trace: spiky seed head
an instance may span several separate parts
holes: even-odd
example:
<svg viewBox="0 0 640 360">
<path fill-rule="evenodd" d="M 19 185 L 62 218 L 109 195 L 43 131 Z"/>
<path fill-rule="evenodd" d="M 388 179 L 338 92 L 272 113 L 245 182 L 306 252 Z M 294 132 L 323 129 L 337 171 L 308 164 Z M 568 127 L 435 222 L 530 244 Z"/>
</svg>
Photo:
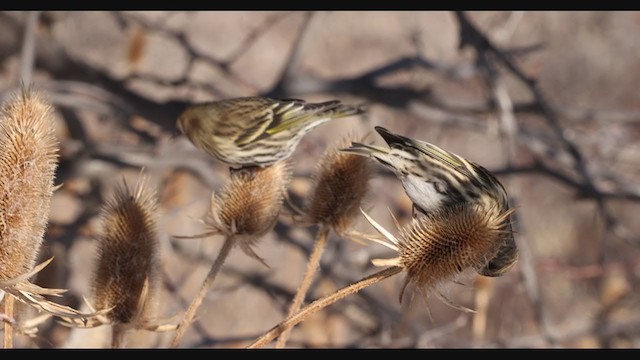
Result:
<svg viewBox="0 0 640 360">
<path fill-rule="evenodd" d="M 54 120 L 52 116 L 52 108 L 40 93 L 30 88 L 22 88 L 21 92 L 14 93 L 2 107 L 0 118 L 0 281 L 7 280 L 28 272 L 34 267 L 48 221 L 50 203 L 54 188 L 54 177 L 58 162 L 58 142 L 54 135 Z"/>
<path fill-rule="evenodd" d="M 212 195 L 211 209 L 205 221 L 215 231 L 228 236 L 233 236 L 241 248 L 251 256 L 255 256 L 251 249 L 252 245 L 275 226 L 284 198 L 285 192 L 291 177 L 290 164 L 286 161 L 281 161 L 266 167 L 254 167 L 234 171 L 229 182 L 224 187 L 219 194 Z"/>
<path fill-rule="evenodd" d="M 146 178 L 141 178 L 132 193 L 125 181 L 117 186 L 113 195 L 103 206 L 101 215 L 102 225 L 99 235 L 97 269 L 94 275 L 93 285 L 94 289 L 94 300 L 97 310 L 114 308 L 106 315 L 113 324 L 137 324 L 150 319 L 154 316 L 156 301 L 159 289 L 159 261 L 156 222 L 157 200 L 156 193 L 148 184 Z"/>
<path fill-rule="evenodd" d="M 398 244 L 400 264 L 407 272 L 408 281 L 421 288 L 430 288 L 443 281 L 451 279 L 469 269 L 477 269 L 485 266 L 489 260 L 495 257 L 502 244 L 506 230 L 505 220 L 511 212 L 503 212 L 487 211 L 480 206 L 467 204 L 458 204 L 441 210 L 427 216 L 414 219 L 408 226 L 401 229 L 401 236 Z"/>
<path fill-rule="evenodd" d="M 363 108 L 340 104 L 337 100 L 320 103 L 308 103 L 302 100 L 294 99 L 279 100 L 262 97 L 244 97 L 191 105 L 178 118 L 177 127 L 198 148 L 228 164 L 243 166 L 267 166 L 289 157 L 293 152 L 304 135 L 316 127 L 330 120 L 365 113 Z"/>
<path fill-rule="evenodd" d="M 444 208 L 421 217 L 413 218 L 409 224 L 399 228 L 400 236 L 397 238 L 378 224 L 365 213 L 367 219 L 389 242 L 376 241 L 396 251 L 398 256 L 392 259 L 374 259 L 373 264 L 380 266 L 400 266 L 408 273 L 400 297 L 408 284 L 412 284 L 421 291 L 434 288 L 471 269 L 482 268 L 497 255 L 505 240 L 505 236 L 510 230 L 505 221 L 513 210 L 504 211 L 496 207 L 487 210 L 481 206 L 463 203 Z"/>
<path fill-rule="evenodd" d="M 349 136 L 339 142 L 337 147 L 331 148 L 326 151 L 321 159 L 313 176 L 314 186 L 306 208 L 306 216 L 310 222 L 330 225 L 337 234 L 343 234 L 348 228 L 359 213 L 360 206 L 368 191 L 368 181 L 372 174 L 372 164 L 368 158 L 339 151 L 343 147 L 350 143 L 353 136 Z"/>
</svg>

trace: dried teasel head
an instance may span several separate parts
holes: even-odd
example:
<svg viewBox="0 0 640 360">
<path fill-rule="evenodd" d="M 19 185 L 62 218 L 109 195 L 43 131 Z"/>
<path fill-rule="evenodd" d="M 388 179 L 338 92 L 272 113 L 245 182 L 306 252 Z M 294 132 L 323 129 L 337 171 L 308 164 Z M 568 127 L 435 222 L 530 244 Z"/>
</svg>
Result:
<svg viewBox="0 0 640 360">
<path fill-rule="evenodd" d="M 211 232 L 233 237 L 236 242 L 246 254 L 263 262 L 261 258 L 254 253 L 251 247 L 258 240 L 275 226 L 284 198 L 286 189 L 291 177 L 289 162 L 285 160 L 266 167 L 251 167 L 233 171 L 230 180 L 218 194 L 212 194 L 211 203 L 211 209 L 205 221 L 208 226 L 212 228 Z"/>
<path fill-rule="evenodd" d="M 407 225 L 403 227 L 398 226 L 401 235 L 397 238 L 378 224 L 365 213 L 367 219 L 389 242 L 377 241 L 399 253 L 395 259 L 373 259 L 374 265 L 381 266 L 389 265 L 402 267 L 408 273 L 400 295 L 400 301 L 406 286 L 410 283 L 421 291 L 434 288 L 470 269 L 480 269 L 496 256 L 506 238 L 504 234 L 510 231 L 509 223 L 505 221 L 514 210 L 501 211 L 496 207 L 488 209 L 478 205 L 458 204 L 438 210 L 426 216 L 415 218 Z"/>
<path fill-rule="evenodd" d="M 94 301 L 98 310 L 113 308 L 105 315 L 112 324 L 128 324 L 137 325 L 149 320 L 154 316 L 159 286 L 159 261 L 156 222 L 157 199 L 155 191 L 148 186 L 147 179 L 142 177 L 132 193 L 125 181 L 115 189 L 113 196 L 103 205 L 101 216 L 102 226 L 99 237 L 97 268 L 94 275 L 93 285 L 94 289 Z"/>
<path fill-rule="evenodd" d="M 40 93 L 30 88 L 22 88 L 21 92 L 14 94 L 2 107 L 0 115 L 0 283 L 30 272 L 35 264 L 47 224 L 51 198 L 54 190 L 54 178 L 58 160 L 58 142 L 54 135 L 54 120 L 52 116 L 52 108 Z"/>
<path fill-rule="evenodd" d="M 371 177 L 373 167 L 369 158 L 344 152 L 338 150 L 349 145 L 356 136 L 350 135 L 338 143 L 336 147 L 328 149 L 322 157 L 313 176 L 314 186 L 307 204 L 305 214 L 305 222 L 329 225 L 338 234 L 343 235 L 357 215 L 362 202 L 368 193 L 368 181 Z"/>
</svg>

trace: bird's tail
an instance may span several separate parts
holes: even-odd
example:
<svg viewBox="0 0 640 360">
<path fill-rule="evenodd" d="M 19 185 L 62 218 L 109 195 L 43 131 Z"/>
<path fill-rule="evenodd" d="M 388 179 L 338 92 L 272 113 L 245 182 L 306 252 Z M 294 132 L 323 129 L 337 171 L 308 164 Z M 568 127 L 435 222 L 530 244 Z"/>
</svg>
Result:
<svg viewBox="0 0 640 360">
<path fill-rule="evenodd" d="M 343 104 L 339 101 L 332 101 L 328 102 L 317 104 L 321 109 L 318 115 L 325 116 L 332 118 L 339 118 L 352 116 L 357 115 L 365 114 L 367 110 L 364 104 L 356 105 L 349 105 Z"/>
<path fill-rule="evenodd" d="M 342 104 L 341 101 L 337 100 L 319 103 L 304 103 L 299 100 L 289 100 L 294 103 L 287 106 L 282 106 L 281 110 L 274 110 L 276 116 L 280 117 L 279 121 L 275 122 L 273 127 L 268 129 L 267 133 L 271 135 L 287 129 L 298 127 L 304 127 L 310 129 L 331 119 L 340 118 L 367 113 L 364 105 L 355 106 Z"/>
<path fill-rule="evenodd" d="M 388 155 L 389 148 L 385 148 L 377 146 L 365 144 L 357 142 L 352 142 L 351 146 L 347 148 L 339 149 L 342 151 L 359 155 L 372 157 L 377 158 L 376 154 L 377 155 Z"/>
</svg>

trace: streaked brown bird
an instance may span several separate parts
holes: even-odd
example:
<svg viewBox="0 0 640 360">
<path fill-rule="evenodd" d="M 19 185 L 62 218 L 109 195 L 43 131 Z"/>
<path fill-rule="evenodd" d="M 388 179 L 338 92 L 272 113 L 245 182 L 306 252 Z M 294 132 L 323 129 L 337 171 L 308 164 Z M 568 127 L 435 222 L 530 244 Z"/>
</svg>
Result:
<svg viewBox="0 0 640 360">
<path fill-rule="evenodd" d="M 382 147 L 353 142 L 351 147 L 342 150 L 348 152 L 371 157 L 395 173 L 402 183 L 406 193 L 418 211 L 427 214 L 456 205 L 463 204 L 479 205 L 487 209 L 497 209 L 498 215 L 509 210 L 508 199 L 505 189 L 498 180 L 485 168 L 462 157 L 426 142 L 391 133 L 385 128 L 378 126 L 374 128 L 382 137 L 390 148 Z M 501 275 L 511 269 L 518 259 L 518 250 L 514 239 L 510 221 L 507 217 L 505 227 L 506 231 L 497 255 L 493 259 L 488 259 L 486 265 L 477 269 L 480 274 L 493 277 Z"/>
<path fill-rule="evenodd" d="M 337 100 L 318 103 L 310 103 L 297 99 L 287 99 L 281 100 L 262 97 L 244 97 L 192 105 L 178 117 L 177 128 L 198 148 L 228 164 L 241 167 L 270 165 L 291 155 L 304 135 L 316 127 L 330 120 L 365 113 L 362 107 L 346 105 Z"/>
</svg>

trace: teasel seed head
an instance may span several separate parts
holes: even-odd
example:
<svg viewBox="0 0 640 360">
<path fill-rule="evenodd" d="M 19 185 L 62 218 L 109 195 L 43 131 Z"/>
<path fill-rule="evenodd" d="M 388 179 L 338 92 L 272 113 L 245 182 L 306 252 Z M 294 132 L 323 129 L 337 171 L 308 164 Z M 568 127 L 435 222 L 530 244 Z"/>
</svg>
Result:
<svg viewBox="0 0 640 360">
<path fill-rule="evenodd" d="M 32 89 L 23 87 L 20 92 L 15 92 L 2 107 L 0 117 L 0 281 L 8 280 L 31 271 L 34 267 L 47 225 L 51 199 L 54 189 L 54 177 L 58 162 L 59 144 L 54 135 L 55 128 L 51 105 L 44 99 L 42 94 Z"/>
<path fill-rule="evenodd" d="M 338 143 L 336 147 L 327 149 L 319 162 L 313 177 L 314 186 L 307 204 L 305 214 L 305 221 L 317 224 L 325 224 L 330 226 L 337 234 L 342 235 L 349 227 L 358 214 L 361 204 L 368 192 L 368 182 L 372 175 L 372 163 L 369 158 L 340 151 L 339 149 L 349 145 L 354 138 L 352 134 Z"/>
<path fill-rule="evenodd" d="M 113 324 L 140 324 L 155 317 L 157 293 L 159 289 L 159 259 L 156 223 L 157 197 L 155 192 L 148 184 L 146 178 L 141 177 L 132 193 L 125 181 L 115 189 L 113 196 L 103 205 L 101 216 L 102 226 L 99 236 L 99 253 L 96 271 L 94 275 L 94 301 L 98 310 L 113 308 L 106 316 Z"/>
<path fill-rule="evenodd" d="M 264 262 L 252 249 L 252 245 L 275 226 L 291 176 L 289 161 L 284 160 L 265 167 L 251 167 L 233 171 L 230 180 L 218 194 L 212 194 L 211 203 L 211 209 L 205 221 L 212 231 L 226 236 L 232 236 L 241 249 L 248 255 Z"/>
<path fill-rule="evenodd" d="M 509 223 L 505 221 L 514 210 L 501 211 L 496 207 L 488 209 L 479 205 L 457 204 L 442 209 L 425 216 L 413 218 L 409 224 L 403 227 L 398 226 L 400 235 L 398 239 L 365 214 L 366 219 L 390 242 L 380 242 L 384 245 L 397 251 L 398 257 L 391 259 L 374 259 L 373 264 L 379 266 L 393 265 L 401 267 L 408 273 L 400 295 L 400 301 L 406 286 L 410 283 L 421 291 L 438 287 L 448 280 L 452 280 L 468 270 L 481 268 L 496 256 L 506 237 L 504 236 L 509 230 Z"/>
</svg>

